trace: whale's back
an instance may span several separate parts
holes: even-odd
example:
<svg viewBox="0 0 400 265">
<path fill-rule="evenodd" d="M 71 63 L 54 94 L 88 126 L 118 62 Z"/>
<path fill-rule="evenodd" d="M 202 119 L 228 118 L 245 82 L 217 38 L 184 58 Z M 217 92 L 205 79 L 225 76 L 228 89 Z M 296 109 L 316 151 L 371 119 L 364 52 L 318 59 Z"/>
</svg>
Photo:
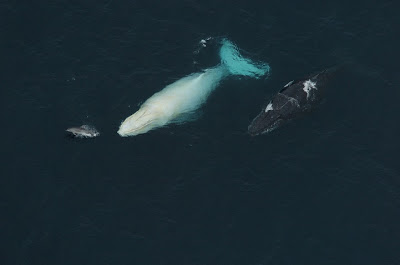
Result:
<svg viewBox="0 0 400 265">
<path fill-rule="evenodd" d="M 161 113 L 162 112 L 167 116 L 172 119 L 177 117 L 181 114 L 193 112 L 201 106 L 206 100 L 209 95 L 218 85 L 221 80 L 227 73 L 223 66 L 212 68 L 200 73 L 194 73 L 174 82 L 155 94 L 143 103 L 142 107 L 158 109 Z"/>
</svg>

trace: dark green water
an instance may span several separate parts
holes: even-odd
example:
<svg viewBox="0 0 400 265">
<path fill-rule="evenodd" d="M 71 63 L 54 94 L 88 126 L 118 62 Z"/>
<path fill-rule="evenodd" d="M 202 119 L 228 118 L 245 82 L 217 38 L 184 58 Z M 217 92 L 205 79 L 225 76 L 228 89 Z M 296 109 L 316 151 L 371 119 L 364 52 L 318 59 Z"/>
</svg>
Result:
<svg viewBox="0 0 400 265">
<path fill-rule="evenodd" d="M 398 11 L 400 7 L 395 1 L 302 2 L 290 1 L 73 1 L 58 0 L 53 2 L 0 1 L 1 81 L 2 161 L 0 175 L 0 265 L 86 264 L 105 265 L 141 264 L 224 265 L 296 264 L 379 265 L 400 264 L 400 233 L 399 110 L 400 84 L 398 61 L 400 44 Z M 257 59 L 268 62 L 272 70 L 268 79 L 256 80 L 232 78 L 226 81 L 211 95 L 198 120 L 178 126 L 170 126 L 136 137 L 122 138 L 115 134 L 121 121 L 136 110 L 139 103 L 172 82 L 197 70 L 193 63 L 193 52 L 201 39 L 209 36 L 226 36 Z M 345 61 L 349 66 L 330 84 L 325 102 L 314 111 L 267 135 L 251 138 L 245 131 L 264 103 L 288 81 Z M 100 138 L 77 141 L 65 137 L 64 129 L 85 123 L 94 124 L 101 132 Z"/>
</svg>

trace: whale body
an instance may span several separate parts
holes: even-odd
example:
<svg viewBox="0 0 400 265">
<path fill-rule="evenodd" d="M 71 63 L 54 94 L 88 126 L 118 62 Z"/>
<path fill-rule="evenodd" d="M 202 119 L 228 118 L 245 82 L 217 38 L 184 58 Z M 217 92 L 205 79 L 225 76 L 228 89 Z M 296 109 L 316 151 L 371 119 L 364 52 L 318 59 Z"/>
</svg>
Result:
<svg viewBox="0 0 400 265">
<path fill-rule="evenodd" d="M 253 120 L 248 127 L 248 133 L 253 136 L 270 132 L 277 128 L 286 122 L 302 113 L 312 110 L 322 99 L 322 95 L 329 80 L 333 73 L 338 69 L 336 67 L 321 71 L 299 80 L 293 80 L 286 84 L 261 111 Z"/>
<path fill-rule="evenodd" d="M 203 73 L 196 73 L 183 78 L 167 86 L 161 91 L 156 93 L 143 103 L 138 111 L 124 120 L 119 129 L 118 133 L 122 136 L 132 136 L 145 133 L 153 129 L 164 126 L 171 122 L 181 120 L 180 117 L 183 118 L 198 109 L 206 100 L 211 91 L 215 89 L 219 82 L 227 73 L 224 69 L 217 68 L 213 69 L 208 69 Z"/>
<path fill-rule="evenodd" d="M 83 125 L 79 127 L 72 127 L 67 129 L 66 131 L 75 137 L 82 138 L 91 138 L 99 136 L 101 134 L 92 126 L 87 125 Z"/>
<path fill-rule="evenodd" d="M 174 122 L 185 122 L 205 102 L 210 94 L 219 84 L 223 79 L 230 75 L 240 75 L 258 78 L 266 74 L 270 69 L 268 64 L 259 62 L 259 64 L 241 56 L 236 46 L 227 39 L 222 39 L 219 53 L 221 61 L 219 65 L 205 70 L 198 73 L 191 74 L 167 86 L 162 90 L 156 93 L 148 99 L 140 106 L 139 110 L 127 118 L 121 123 L 118 133 L 122 137 L 139 135 Z"/>
</svg>

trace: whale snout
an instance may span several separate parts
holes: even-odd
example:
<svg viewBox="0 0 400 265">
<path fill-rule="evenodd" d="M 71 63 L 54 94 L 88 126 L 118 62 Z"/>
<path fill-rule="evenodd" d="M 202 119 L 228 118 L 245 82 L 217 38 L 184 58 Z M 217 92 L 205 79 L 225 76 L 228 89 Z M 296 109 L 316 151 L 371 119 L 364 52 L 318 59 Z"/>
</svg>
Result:
<svg viewBox="0 0 400 265">
<path fill-rule="evenodd" d="M 124 120 L 121 124 L 119 129 L 117 133 L 121 136 L 124 137 L 130 136 L 134 136 L 145 133 L 157 127 L 164 126 L 167 120 L 163 118 L 162 112 L 160 112 L 154 109 L 150 109 L 144 108 L 145 109 L 140 109 L 135 113 Z"/>
<path fill-rule="evenodd" d="M 139 130 L 143 127 L 141 124 L 142 123 L 143 123 L 140 118 L 139 120 L 137 116 L 137 113 L 135 113 L 124 120 L 121 124 L 118 131 L 117 132 L 120 136 L 124 137 L 137 135 Z"/>
<path fill-rule="evenodd" d="M 117 132 L 120 136 L 124 137 L 129 136 L 129 131 L 126 130 L 120 127 L 118 131 Z"/>
<path fill-rule="evenodd" d="M 272 112 L 274 111 L 270 111 L 266 114 L 263 110 L 251 123 L 248 127 L 248 133 L 252 136 L 256 136 L 258 135 L 267 133 L 272 131 L 277 128 L 282 124 L 284 120 L 283 120 L 279 114 Z"/>
<path fill-rule="evenodd" d="M 145 123 L 144 125 L 142 121 L 142 120 L 135 119 L 135 117 L 129 117 L 124 121 L 122 122 L 118 131 L 117 132 L 120 136 L 125 137 L 130 136 L 134 136 L 144 132 L 141 132 L 146 129 Z"/>
</svg>

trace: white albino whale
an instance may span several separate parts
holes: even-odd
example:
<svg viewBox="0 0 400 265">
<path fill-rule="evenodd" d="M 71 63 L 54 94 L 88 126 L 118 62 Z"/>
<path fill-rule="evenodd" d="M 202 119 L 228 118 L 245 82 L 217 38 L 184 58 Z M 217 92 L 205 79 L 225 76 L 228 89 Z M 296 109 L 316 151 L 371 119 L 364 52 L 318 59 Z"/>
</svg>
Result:
<svg viewBox="0 0 400 265">
<path fill-rule="evenodd" d="M 141 105 L 139 110 L 124 120 L 120 126 L 118 133 L 122 137 L 139 135 L 174 122 L 182 122 L 199 108 L 206 100 L 211 92 L 217 87 L 221 80 L 230 75 L 240 75 L 258 78 L 268 73 L 270 68 L 268 64 L 259 62 L 257 63 L 241 56 L 236 46 L 226 38 L 221 41 L 221 46 L 219 54 L 221 59 L 221 63 L 215 67 L 207 69 L 202 72 L 189 75 L 167 86 L 162 90 L 156 93 L 148 99 Z"/>
</svg>

